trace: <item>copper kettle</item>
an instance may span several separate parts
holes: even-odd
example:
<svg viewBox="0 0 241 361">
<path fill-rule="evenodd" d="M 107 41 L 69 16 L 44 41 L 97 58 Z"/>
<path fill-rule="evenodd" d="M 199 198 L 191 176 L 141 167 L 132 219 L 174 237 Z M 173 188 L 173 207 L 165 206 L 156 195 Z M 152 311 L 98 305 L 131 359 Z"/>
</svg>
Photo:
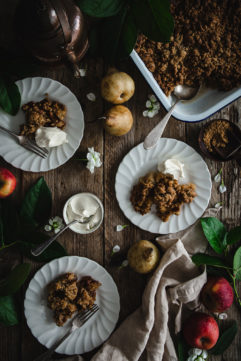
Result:
<svg viewBox="0 0 241 361">
<path fill-rule="evenodd" d="M 15 22 L 17 34 L 26 49 L 35 57 L 46 64 L 53 65 L 63 64 L 67 62 L 71 64 L 74 69 L 74 73 L 75 77 L 80 77 L 79 70 L 77 63 L 84 55 L 88 48 L 87 27 L 82 13 L 72 0 L 21 0 L 18 6 L 16 13 Z"/>
</svg>

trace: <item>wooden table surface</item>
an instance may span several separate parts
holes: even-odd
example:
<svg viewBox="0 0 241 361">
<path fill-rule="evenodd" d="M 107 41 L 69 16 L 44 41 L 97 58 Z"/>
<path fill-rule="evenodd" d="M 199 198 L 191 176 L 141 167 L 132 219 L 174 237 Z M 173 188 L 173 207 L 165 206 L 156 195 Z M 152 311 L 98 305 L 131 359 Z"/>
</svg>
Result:
<svg viewBox="0 0 241 361">
<path fill-rule="evenodd" d="M 84 191 L 95 193 L 103 202 L 105 210 L 104 224 L 93 234 L 82 236 L 68 230 L 58 239 L 66 248 L 69 254 L 87 257 L 101 264 L 110 272 L 116 283 L 119 291 L 121 303 L 120 322 L 140 305 L 142 294 L 147 278 L 134 272 L 128 268 L 118 269 L 109 265 L 110 257 L 113 246 L 118 244 L 123 249 L 127 249 L 134 241 L 142 239 L 152 239 L 154 235 L 139 229 L 130 223 L 124 216 L 117 203 L 114 189 L 115 175 L 119 164 L 124 156 L 136 145 L 143 141 L 144 137 L 154 126 L 166 112 L 163 107 L 158 115 L 152 119 L 144 118 L 142 114 L 148 94 L 153 93 L 140 73 L 130 59 L 119 65 L 120 69 L 130 74 L 135 81 L 136 89 L 134 96 L 126 105 L 131 109 L 134 117 L 134 125 L 132 130 L 126 135 L 119 138 L 111 136 L 104 132 L 101 121 L 96 120 L 108 106 L 101 98 L 99 94 L 99 85 L 101 77 L 105 74 L 106 68 L 101 61 L 86 59 L 88 66 L 87 76 L 78 80 L 73 78 L 72 74 L 66 69 L 60 69 L 56 71 L 38 71 L 28 76 L 43 76 L 58 80 L 65 85 L 75 94 L 82 105 L 85 117 L 85 129 L 84 136 L 78 152 L 86 152 L 88 147 L 93 147 L 100 152 L 103 163 L 102 167 L 97 169 L 93 175 L 78 161 L 73 158 L 57 169 L 46 173 L 33 173 L 23 172 L 14 168 L 0 159 L 0 165 L 5 166 L 13 172 L 17 178 L 18 182 L 14 196 L 17 201 L 21 200 L 25 192 L 39 177 L 43 175 L 52 192 L 53 198 L 53 215 L 62 215 L 63 204 L 73 194 Z M 46 349 L 35 340 L 27 326 L 23 313 L 23 300 L 28 281 L 18 298 L 22 313 L 20 325 L 7 328 L 0 325 L 0 361 L 31 361 Z M 227 186 L 227 193 L 220 194 L 214 182 L 211 196 L 210 206 L 215 205 L 219 200 L 224 204 L 219 217 L 230 227 L 240 224 L 240 167 L 234 162 L 219 163 L 205 159 L 211 172 L 212 178 L 222 166 L 224 181 Z M 200 129 L 205 122 L 189 124 L 171 118 L 163 136 L 184 141 L 199 152 L 197 139 Z M 6 5 L 1 4 L 0 19 L 0 45 L 10 48 L 13 43 L 13 16 L 16 0 L 8 0 Z M 241 335 L 240 331 L 232 345 L 221 357 L 210 357 L 209 360 L 236 361 L 241 360 Z M 238 124 L 241 110 L 241 100 L 237 100 L 210 118 L 226 118 Z M 0 263 L 1 267 L 23 261 L 22 257 L 13 254 L 9 251 L 5 251 L 0 254 Z M 235 303 L 228 312 L 229 319 L 240 320 L 240 311 Z M 97 96 L 96 102 L 90 102 L 85 95 L 90 92 L 94 92 Z M 126 224 L 130 225 L 122 232 L 116 232 L 115 228 L 116 224 Z M 42 264 L 32 262 L 32 277 Z M 90 359 L 92 352 L 85 359 Z M 241 283 L 238 290 L 241 294 Z"/>
</svg>

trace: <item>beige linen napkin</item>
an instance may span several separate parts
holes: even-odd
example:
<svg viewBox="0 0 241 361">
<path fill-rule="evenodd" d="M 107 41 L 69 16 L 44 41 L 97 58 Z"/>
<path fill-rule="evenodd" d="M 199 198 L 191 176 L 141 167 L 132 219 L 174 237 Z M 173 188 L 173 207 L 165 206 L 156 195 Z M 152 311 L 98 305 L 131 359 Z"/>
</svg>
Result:
<svg viewBox="0 0 241 361">
<path fill-rule="evenodd" d="M 90 361 L 135 361 L 139 360 L 152 361 L 178 361 L 175 350 L 173 340 L 174 335 L 180 331 L 182 314 L 188 309 L 191 310 L 198 308 L 198 296 L 206 280 L 206 269 L 200 271 L 192 262 L 188 253 L 202 252 L 206 249 L 207 244 L 200 225 L 200 220 L 185 231 L 156 238 L 164 252 L 158 267 L 148 283 L 143 294 L 142 303 L 141 307 L 128 317 L 112 335 L 108 340 Z M 205 212 L 204 216 L 214 216 L 218 213 L 216 209 L 210 209 Z M 68 361 L 81 361 L 84 359 L 79 356 L 74 356 L 63 360 Z"/>
</svg>

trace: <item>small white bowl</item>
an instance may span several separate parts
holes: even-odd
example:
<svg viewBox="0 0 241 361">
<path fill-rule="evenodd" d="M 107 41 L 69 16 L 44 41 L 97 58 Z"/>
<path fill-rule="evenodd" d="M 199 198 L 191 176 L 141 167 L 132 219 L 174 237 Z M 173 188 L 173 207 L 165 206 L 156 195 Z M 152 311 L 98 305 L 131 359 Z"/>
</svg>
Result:
<svg viewBox="0 0 241 361">
<path fill-rule="evenodd" d="M 102 203 L 98 197 L 91 193 L 85 192 L 81 193 L 78 193 L 69 198 L 66 202 L 63 209 L 63 217 L 66 224 L 67 224 L 71 221 L 68 220 L 67 213 L 67 207 L 70 201 L 74 198 L 80 195 L 84 195 L 89 196 L 96 200 L 100 207 L 101 213 L 101 218 L 98 224 L 90 230 L 83 231 L 75 229 L 75 225 L 73 225 L 69 227 L 73 232 L 81 234 L 87 234 L 91 233 L 95 231 L 99 228 L 103 221 L 104 215 L 104 208 Z"/>
</svg>

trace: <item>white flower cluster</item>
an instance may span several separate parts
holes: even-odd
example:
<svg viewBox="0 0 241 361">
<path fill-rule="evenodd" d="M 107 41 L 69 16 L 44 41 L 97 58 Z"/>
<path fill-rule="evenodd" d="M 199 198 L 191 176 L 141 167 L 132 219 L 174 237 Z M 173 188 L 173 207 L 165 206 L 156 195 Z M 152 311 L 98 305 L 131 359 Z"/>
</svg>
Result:
<svg viewBox="0 0 241 361">
<path fill-rule="evenodd" d="M 149 95 L 148 98 L 149 98 L 146 102 L 146 107 L 147 109 L 143 111 L 143 116 L 146 117 L 152 118 L 157 114 L 158 114 L 160 108 L 160 104 L 157 100 L 157 98 L 153 95 Z"/>
<path fill-rule="evenodd" d="M 204 361 L 208 358 L 208 354 L 206 350 L 199 349 L 197 348 L 192 348 L 194 349 L 190 349 L 188 353 L 189 355 L 188 359 L 186 360 L 189 361 Z"/>
<path fill-rule="evenodd" d="M 49 224 L 44 226 L 45 231 L 54 231 L 54 233 L 58 233 L 64 226 L 63 219 L 60 217 L 56 216 L 50 219 L 49 220 Z"/>
<path fill-rule="evenodd" d="M 103 164 L 102 163 L 100 160 L 100 153 L 95 151 L 93 146 L 92 148 L 88 148 L 87 159 L 88 161 L 86 166 L 88 170 L 92 173 L 94 173 L 94 169 L 95 167 L 99 167 Z"/>
</svg>

